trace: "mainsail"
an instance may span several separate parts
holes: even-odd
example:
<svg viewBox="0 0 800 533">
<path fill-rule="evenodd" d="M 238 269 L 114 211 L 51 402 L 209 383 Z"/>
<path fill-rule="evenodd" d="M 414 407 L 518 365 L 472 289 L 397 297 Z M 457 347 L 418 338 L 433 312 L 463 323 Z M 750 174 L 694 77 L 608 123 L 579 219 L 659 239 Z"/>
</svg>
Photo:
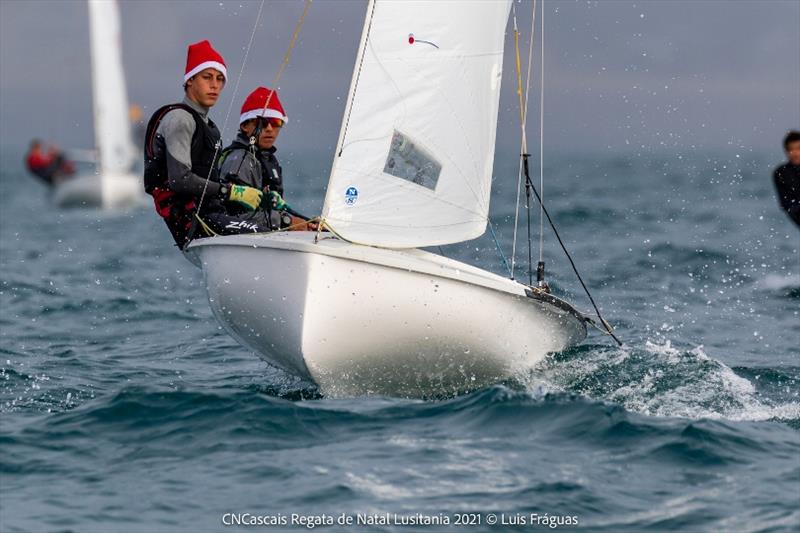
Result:
<svg viewBox="0 0 800 533">
<path fill-rule="evenodd" d="M 510 8 L 510 0 L 457 2 L 443 1 L 396 1 L 372 0 L 369 5 L 322 216 L 334 231 L 352 242 L 384 247 L 409 248 L 459 242 L 480 236 L 486 230 L 494 155 L 505 30 Z"/>
<path fill-rule="evenodd" d="M 88 0 L 90 21 L 95 145 L 98 152 L 98 171 L 101 175 L 110 174 L 122 174 L 130 171 L 136 156 L 131 134 L 128 115 L 128 102 L 122 62 L 118 7 L 116 1 L 100 0 Z"/>
</svg>

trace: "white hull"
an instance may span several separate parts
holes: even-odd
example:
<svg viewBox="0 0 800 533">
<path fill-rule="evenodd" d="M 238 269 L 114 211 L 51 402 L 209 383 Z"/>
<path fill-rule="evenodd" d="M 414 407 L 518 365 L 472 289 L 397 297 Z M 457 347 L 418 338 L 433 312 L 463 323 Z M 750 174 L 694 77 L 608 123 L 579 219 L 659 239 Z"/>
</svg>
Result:
<svg viewBox="0 0 800 533">
<path fill-rule="evenodd" d="M 372 394 L 412 397 L 455 394 L 495 383 L 531 368 L 550 352 L 562 350 L 586 338 L 585 320 L 565 303 L 548 296 L 540 297 L 523 285 L 479 269 L 420 250 L 388 250 L 350 244 L 327 237 L 314 244 L 314 233 L 293 232 L 262 235 L 218 237 L 194 241 L 186 253 L 203 271 L 211 307 L 218 320 L 232 336 L 271 363 L 318 384 L 323 394 L 341 396 Z"/>
<path fill-rule="evenodd" d="M 67 180 L 54 187 L 53 198 L 54 203 L 60 207 L 89 207 L 109 209 L 131 207 L 144 204 L 145 199 L 141 177 L 130 174 L 108 175 L 101 176 L 90 174 Z"/>
</svg>

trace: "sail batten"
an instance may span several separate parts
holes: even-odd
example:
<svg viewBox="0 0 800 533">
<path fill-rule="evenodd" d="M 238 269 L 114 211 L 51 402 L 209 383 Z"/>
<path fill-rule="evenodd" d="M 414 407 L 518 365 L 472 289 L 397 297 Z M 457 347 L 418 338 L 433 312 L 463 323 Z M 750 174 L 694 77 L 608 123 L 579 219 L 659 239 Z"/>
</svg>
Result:
<svg viewBox="0 0 800 533">
<path fill-rule="evenodd" d="M 377 246 L 407 248 L 460 242 L 480 236 L 486 230 L 494 153 L 505 30 L 511 1 L 475 1 L 458 4 L 427 0 L 397 2 L 374 0 L 369 6 L 340 137 L 323 209 L 324 221 L 347 240 Z"/>
</svg>

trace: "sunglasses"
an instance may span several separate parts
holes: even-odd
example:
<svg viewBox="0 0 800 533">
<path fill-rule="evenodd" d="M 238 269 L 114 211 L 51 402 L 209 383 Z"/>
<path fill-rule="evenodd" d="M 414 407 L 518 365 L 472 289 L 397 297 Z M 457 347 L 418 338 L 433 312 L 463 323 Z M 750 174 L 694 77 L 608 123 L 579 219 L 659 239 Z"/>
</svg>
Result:
<svg viewBox="0 0 800 533">
<path fill-rule="evenodd" d="M 285 122 L 281 119 L 272 117 L 260 117 L 256 120 L 258 120 L 258 126 L 264 129 L 267 125 L 271 125 L 272 127 L 277 129 L 283 127 Z"/>
</svg>

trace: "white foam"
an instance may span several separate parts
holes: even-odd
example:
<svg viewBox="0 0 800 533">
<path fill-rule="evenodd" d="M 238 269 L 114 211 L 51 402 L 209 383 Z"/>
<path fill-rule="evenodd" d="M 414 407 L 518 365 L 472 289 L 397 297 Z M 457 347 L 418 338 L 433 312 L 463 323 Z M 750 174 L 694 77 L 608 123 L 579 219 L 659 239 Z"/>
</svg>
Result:
<svg viewBox="0 0 800 533">
<path fill-rule="evenodd" d="M 595 399 L 617 403 L 632 411 L 651 416 L 718 419 L 739 421 L 792 420 L 800 419 L 800 402 L 773 404 L 758 394 L 755 385 L 749 380 L 737 374 L 725 364 L 708 356 L 702 345 L 687 350 L 676 348 L 668 338 L 656 341 L 646 340 L 643 349 L 629 348 L 609 352 L 599 351 L 566 361 L 549 361 L 528 380 L 528 384 L 535 384 L 534 393 L 543 390 L 566 390 L 580 393 Z M 608 377 L 600 381 L 591 378 L 596 372 Z"/>
<path fill-rule="evenodd" d="M 791 275 L 767 274 L 758 284 L 763 288 L 771 290 L 779 290 L 800 287 L 800 275 Z"/>
</svg>

